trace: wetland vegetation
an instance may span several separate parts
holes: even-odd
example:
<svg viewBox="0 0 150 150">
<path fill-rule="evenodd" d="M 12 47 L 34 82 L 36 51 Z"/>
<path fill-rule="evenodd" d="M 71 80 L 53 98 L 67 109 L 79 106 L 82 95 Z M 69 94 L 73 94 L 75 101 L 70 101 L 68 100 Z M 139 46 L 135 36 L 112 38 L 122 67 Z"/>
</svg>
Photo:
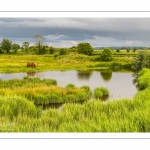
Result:
<svg viewBox="0 0 150 150">
<path fill-rule="evenodd" d="M 57 48 L 45 46 L 39 47 L 34 46 L 30 47 L 26 42 L 24 47 L 20 49 L 12 48 L 15 50 L 0 48 L 0 73 L 17 73 L 24 72 L 34 76 L 33 73 L 51 70 L 78 70 L 77 75 L 79 79 L 89 79 L 92 75 L 91 69 L 104 69 L 99 73 L 106 83 L 111 80 L 112 72 L 120 70 L 135 71 L 135 80 L 134 82 L 138 88 L 138 91 L 133 98 L 122 98 L 118 100 L 111 100 L 103 101 L 103 96 L 109 96 L 110 92 L 106 87 L 100 86 L 96 87 L 93 92 L 89 86 L 85 85 L 78 87 L 71 82 L 64 87 L 58 85 L 56 79 L 46 79 L 34 78 L 26 76 L 22 79 L 0 80 L 0 132 L 150 132 L 150 117 L 149 113 L 150 109 L 150 68 L 149 53 L 148 49 L 140 50 L 113 50 L 109 48 L 104 48 L 104 50 L 93 50 L 89 44 L 80 44 L 76 47 L 66 48 Z M 43 110 L 42 105 L 48 105 L 51 103 L 65 103 L 61 109 L 47 108 Z M 31 62 L 34 63 L 36 67 L 27 67 L 27 63 Z M 83 102 L 81 104 L 75 102 Z"/>
</svg>

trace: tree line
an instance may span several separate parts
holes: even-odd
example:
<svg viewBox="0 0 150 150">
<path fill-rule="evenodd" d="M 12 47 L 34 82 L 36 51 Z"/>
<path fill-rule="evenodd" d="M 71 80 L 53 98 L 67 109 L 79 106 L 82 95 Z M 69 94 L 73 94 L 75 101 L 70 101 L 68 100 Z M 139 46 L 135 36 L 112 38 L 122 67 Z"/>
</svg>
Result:
<svg viewBox="0 0 150 150">
<path fill-rule="evenodd" d="M 16 43 L 12 43 L 12 41 L 8 39 L 3 39 L 0 44 L 0 51 L 1 55 L 3 53 L 9 54 L 11 50 L 11 52 L 16 53 L 20 50 L 25 53 L 28 54 L 44 54 L 48 53 L 50 54 L 59 53 L 59 55 L 64 55 L 68 53 L 68 51 L 72 52 L 76 51 L 81 54 L 90 55 L 92 55 L 93 51 L 94 51 L 90 43 L 80 43 L 76 46 L 73 46 L 69 48 L 56 48 L 52 46 L 48 46 L 44 44 L 45 39 L 42 35 L 38 34 L 37 34 L 33 36 L 34 42 L 35 40 L 35 44 L 34 46 L 30 46 L 30 43 L 26 41 L 22 43 L 21 47 L 20 45 Z"/>
</svg>

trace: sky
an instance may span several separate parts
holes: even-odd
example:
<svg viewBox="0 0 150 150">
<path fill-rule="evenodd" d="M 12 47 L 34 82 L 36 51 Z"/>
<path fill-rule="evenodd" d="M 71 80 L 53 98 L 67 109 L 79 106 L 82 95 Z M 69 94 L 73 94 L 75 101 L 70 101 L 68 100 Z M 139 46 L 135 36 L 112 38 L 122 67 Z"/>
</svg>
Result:
<svg viewBox="0 0 150 150">
<path fill-rule="evenodd" d="M 33 37 L 35 34 L 39 34 L 45 37 L 44 44 L 49 46 L 60 47 L 69 47 L 76 46 L 82 42 L 89 42 L 92 47 L 96 47 L 127 46 L 146 46 L 146 47 L 150 46 L 150 18 L 93 18 L 95 17 L 89 18 L 84 18 L 0 18 L 0 43 L 4 37 L 10 40 L 14 43 L 18 43 L 21 46 L 23 42 L 29 42 L 31 46 L 35 44 Z"/>
</svg>

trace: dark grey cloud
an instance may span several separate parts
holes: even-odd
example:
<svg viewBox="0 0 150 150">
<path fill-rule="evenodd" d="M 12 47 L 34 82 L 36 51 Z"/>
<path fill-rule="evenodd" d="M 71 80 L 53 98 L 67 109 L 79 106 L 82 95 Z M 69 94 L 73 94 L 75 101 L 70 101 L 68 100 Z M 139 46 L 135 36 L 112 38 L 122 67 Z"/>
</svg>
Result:
<svg viewBox="0 0 150 150">
<path fill-rule="evenodd" d="M 39 34 L 43 35 L 46 39 L 45 43 L 57 46 L 69 46 L 74 45 L 80 42 L 90 42 L 92 46 L 130 46 L 150 46 L 150 31 L 149 27 L 150 23 L 150 18 L 0 18 L 0 38 L 7 38 L 15 42 L 19 42 L 28 41 L 34 43 L 32 38 L 34 34 Z"/>
</svg>

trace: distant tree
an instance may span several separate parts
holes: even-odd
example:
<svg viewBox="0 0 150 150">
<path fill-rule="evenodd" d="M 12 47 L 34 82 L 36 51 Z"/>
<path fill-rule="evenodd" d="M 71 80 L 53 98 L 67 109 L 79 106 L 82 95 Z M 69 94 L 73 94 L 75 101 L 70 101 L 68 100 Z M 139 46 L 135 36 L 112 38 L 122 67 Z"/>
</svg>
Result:
<svg viewBox="0 0 150 150">
<path fill-rule="evenodd" d="M 0 42 L 0 53 L 4 53 L 2 51 L 1 44 Z"/>
<path fill-rule="evenodd" d="M 79 43 L 77 47 L 77 50 L 79 54 L 92 55 L 93 51 L 94 51 L 91 45 L 89 44 L 91 43 Z"/>
<path fill-rule="evenodd" d="M 134 47 L 133 52 L 136 52 L 137 49 L 135 48 Z"/>
<path fill-rule="evenodd" d="M 51 46 L 49 48 L 49 52 L 50 54 L 54 54 L 55 50 L 55 48 Z"/>
<path fill-rule="evenodd" d="M 12 46 L 12 51 L 13 49 L 15 54 L 20 47 L 20 45 L 15 43 L 13 43 Z"/>
<path fill-rule="evenodd" d="M 35 46 L 37 46 L 39 51 L 39 55 L 40 54 L 44 53 L 42 51 L 44 50 L 42 49 L 44 42 L 45 38 L 41 35 L 39 34 L 37 34 L 33 36 L 33 38 L 35 41 Z"/>
<path fill-rule="evenodd" d="M 120 52 L 120 49 L 117 49 L 116 52 Z"/>
<path fill-rule="evenodd" d="M 125 49 L 128 51 L 126 52 L 130 52 L 130 49 L 129 48 Z"/>
<path fill-rule="evenodd" d="M 100 57 L 102 61 L 111 61 L 113 58 L 112 54 L 112 50 L 109 48 L 104 48 L 104 49 L 101 54 Z"/>
<path fill-rule="evenodd" d="M 70 46 L 70 51 L 72 52 L 76 52 L 77 51 L 77 47 L 76 46 L 72 46 L 71 48 Z"/>
<path fill-rule="evenodd" d="M 1 45 L 1 49 L 4 51 L 6 51 L 6 53 L 9 53 L 12 47 L 12 42 L 8 39 L 3 39 Z"/>
<path fill-rule="evenodd" d="M 46 52 L 46 50 L 47 46 L 42 46 L 41 49 L 41 54 L 45 54 Z"/>
<path fill-rule="evenodd" d="M 66 55 L 67 54 L 67 50 L 65 48 L 61 48 L 59 54 L 60 55 Z"/>
<path fill-rule="evenodd" d="M 29 42 L 24 42 L 23 41 L 22 46 L 27 54 L 29 51 Z"/>
</svg>

